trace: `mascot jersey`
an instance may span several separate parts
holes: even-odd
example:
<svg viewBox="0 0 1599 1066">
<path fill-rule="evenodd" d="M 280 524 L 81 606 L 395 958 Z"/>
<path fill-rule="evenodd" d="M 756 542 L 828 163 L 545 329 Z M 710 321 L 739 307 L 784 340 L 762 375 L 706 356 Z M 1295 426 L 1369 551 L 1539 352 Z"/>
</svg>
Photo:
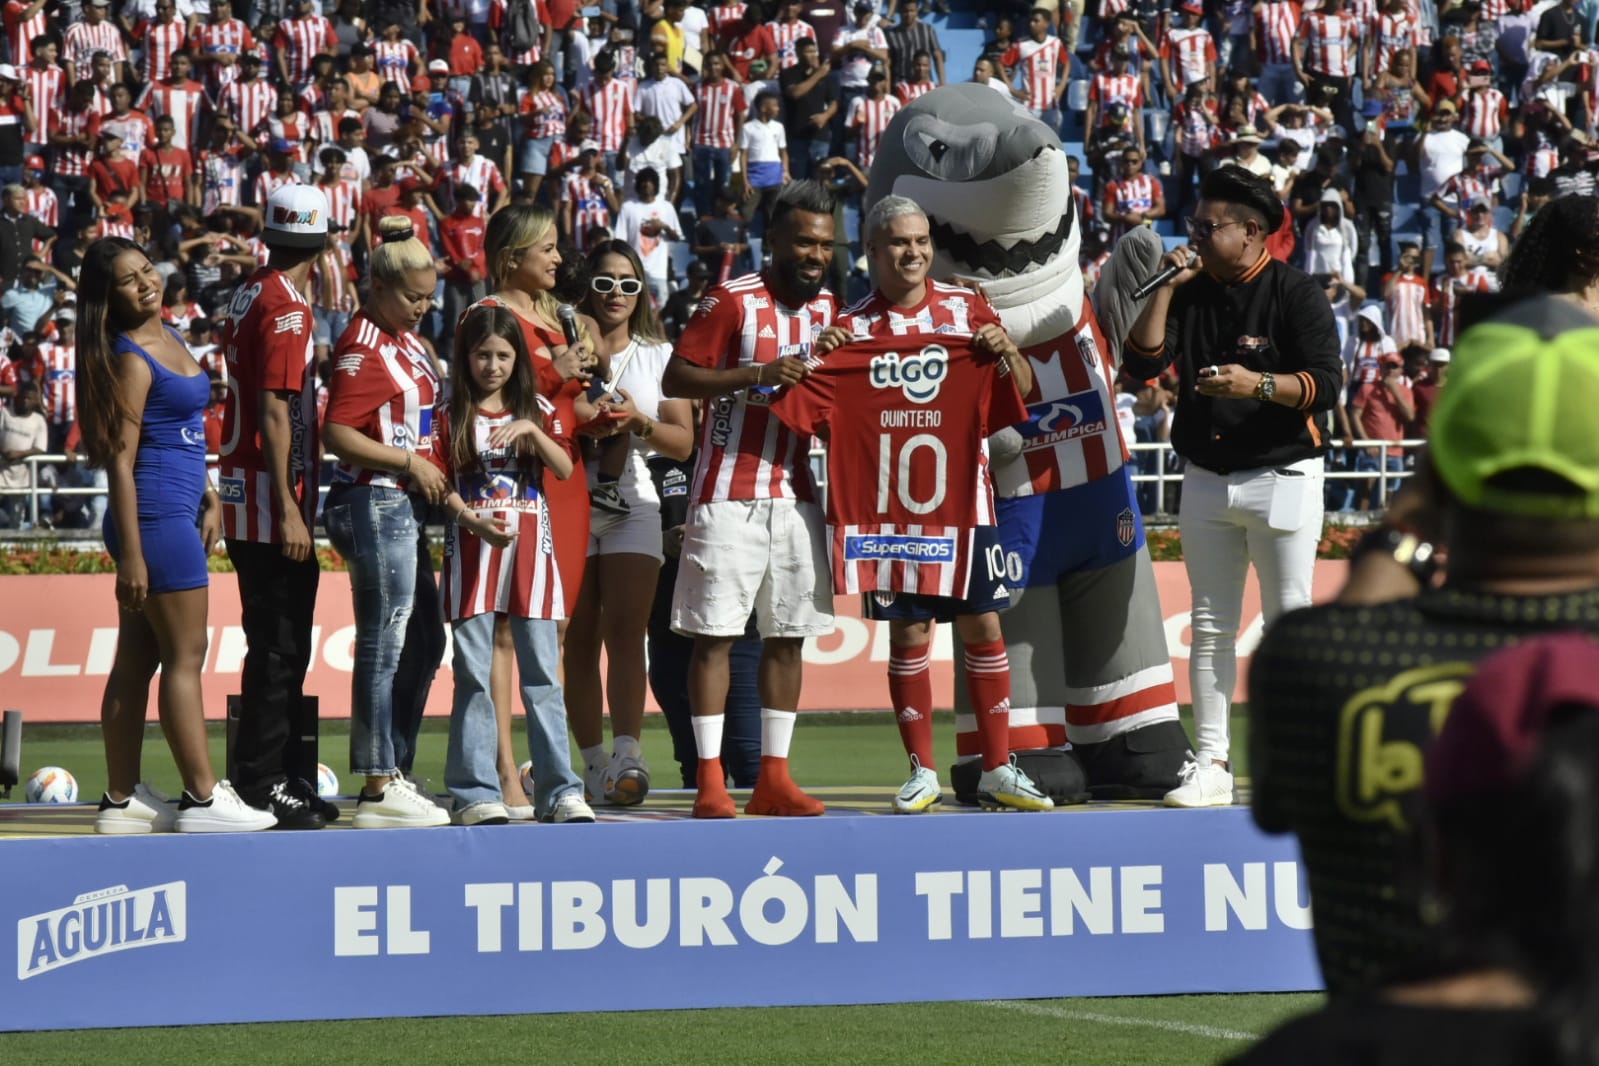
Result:
<svg viewBox="0 0 1599 1066">
<path fill-rule="evenodd" d="M 1070 739 L 1079 752 L 1125 737 L 1121 749 L 1138 753 L 1131 768 L 1121 759 L 1107 785 L 1158 794 L 1173 786 L 1184 748 L 1162 618 L 1114 405 L 1114 363 L 1085 298 L 1078 260 L 1080 229 L 1064 153 L 1057 133 L 985 86 L 968 83 L 942 87 L 906 105 L 886 130 L 870 175 L 866 207 L 887 195 L 907 196 L 926 210 L 935 247 L 934 278 L 964 277 L 979 280 L 1010 336 L 1030 358 L 1035 378 L 1026 421 L 990 441 L 1000 523 L 1010 576 L 1022 574 L 1021 591 L 1002 618 L 1012 672 L 1012 750 L 1060 747 Z M 958 703 L 962 753 L 975 741 L 975 719 Z M 1161 780 L 1129 782 L 1147 770 L 1154 753 Z M 1090 787 L 1096 785 L 1094 767 L 1084 758 Z"/>
</svg>

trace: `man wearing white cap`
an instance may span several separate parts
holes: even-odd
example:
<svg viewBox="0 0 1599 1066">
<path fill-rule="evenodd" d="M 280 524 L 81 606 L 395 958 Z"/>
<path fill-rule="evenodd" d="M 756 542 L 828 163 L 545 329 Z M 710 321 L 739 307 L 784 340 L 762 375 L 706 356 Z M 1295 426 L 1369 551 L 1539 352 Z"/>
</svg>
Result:
<svg viewBox="0 0 1599 1066">
<path fill-rule="evenodd" d="M 1450 349 L 1439 347 L 1430 352 L 1426 369 L 1412 384 L 1414 415 L 1412 423 L 1412 436 L 1427 438 L 1431 414 L 1438 401 L 1440 393 L 1445 385 L 1452 357 Z"/>
<path fill-rule="evenodd" d="M 262 236 L 271 256 L 234 295 L 221 333 L 231 387 L 225 409 L 219 486 L 227 551 L 237 573 L 247 647 L 241 682 L 241 703 L 232 777 L 245 802 L 274 811 L 282 828 L 321 829 L 338 811 L 320 803 L 302 765 L 288 765 L 290 737 L 315 733 L 315 723 L 302 721 L 303 683 L 312 648 L 311 627 L 319 574 L 312 534 L 318 496 L 318 451 L 312 309 L 301 294 L 328 232 L 329 212 L 326 196 L 313 185 L 279 187 L 265 202 Z"/>
</svg>

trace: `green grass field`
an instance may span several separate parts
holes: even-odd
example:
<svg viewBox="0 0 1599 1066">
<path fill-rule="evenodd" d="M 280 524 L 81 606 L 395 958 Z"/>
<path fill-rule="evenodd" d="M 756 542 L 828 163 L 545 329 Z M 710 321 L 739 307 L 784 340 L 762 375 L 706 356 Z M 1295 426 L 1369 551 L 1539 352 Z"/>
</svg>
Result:
<svg viewBox="0 0 1599 1066">
<path fill-rule="evenodd" d="M 826 1063 L 921 1064 L 978 1060 L 995 1055 L 1087 1066 L 1190 1066 L 1224 1060 L 1287 1018 L 1315 1007 L 1316 995 L 1228 995 L 939 1003 L 868 1006 L 382 1020 L 62 1032 L 0 1035 L 0 1063 L 265 1064 L 347 1060 L 380 1052 L 423 1063 L 502 1063 L 551 1060 L 563 1063 Z M 796 778 L 813 785 L 896 784 L 905 774 L 894 726 L 888 714 L 810 715 L 801 720 L 794 756 Z M 24 773 L 45 765 L 63 765 L 77 776 L 84 798 L 96 797 L 104 786 L 99 730 L 89 726 L 27 727 L 23 753 Z M 651 718 L 642 741 L 659 786 L 677 785 L 665 724 Z M 160 733 L 152 727 L 146 740 L 146 776 L 156 787 L 176 793 L 178 782 Z M 427 722 L 417 772 L 437 783 L 443 778 L 444 722 Z M 338 770 L 345 765 L 345 723 L 324 724 L 322 760 Z M 942 715 L 935 728 L 944 758 L 954 731 L 951 716 Z M 1234 716 L 1234 751 L 1246 751 L 1245 720 Z M 529 974 L 529 980 L 594 980 L 590 975 Z M 223 743 L 219 728 L 213 736 L 213 758 L 222 765 Z M 596 982 L 595 1003 L 618 998 Z"/>
</svg>

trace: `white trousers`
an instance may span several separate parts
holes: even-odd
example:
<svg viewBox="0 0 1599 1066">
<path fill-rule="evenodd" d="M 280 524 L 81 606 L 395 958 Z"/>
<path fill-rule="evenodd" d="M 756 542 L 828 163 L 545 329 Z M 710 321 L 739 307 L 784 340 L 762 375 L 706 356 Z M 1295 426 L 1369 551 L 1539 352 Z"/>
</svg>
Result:
<svg viewBox="0 0 1599 1066">
<path fill-rule="evenodd" d="M 1313 567 L 1321 534 L 1324 504 L 1322 459 L 1315 458 L 1280 467 L 1217 474 L 1190 463 L 1184 473 L 1180 526 L 1185 565 L 1192 592 L 1190 675 L 1197 751 L 1222 761 L 1229 758 L 1229 713 L 1237 676 L 1236 643 L 1241 626 L 1244 591 L 1249 565 L 1255 565 L 1266 626 L 1270 626 L 1283 612 L 1311 604 Z"/>
</svg>

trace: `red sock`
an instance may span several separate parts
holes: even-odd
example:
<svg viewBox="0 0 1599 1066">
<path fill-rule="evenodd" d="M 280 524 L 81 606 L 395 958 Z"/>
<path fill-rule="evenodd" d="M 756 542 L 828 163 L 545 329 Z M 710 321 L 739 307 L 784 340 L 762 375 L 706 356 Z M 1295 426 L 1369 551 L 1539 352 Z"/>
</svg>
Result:
<svg viewBox="0 0 1599 1066">
<path fill-rule="evenodd" d="M 888 673 L 889 691 L 905 753 L 917 759 L 922 767 L 934 769 L 931 716 L 932 694 L 929 646 L 925 644 L 918 647 L 891 646 Z"/>
<path fill-rule="evenodd" d="M 965 663 L 969 696 L 977 721 L 983 770 L 992 770 L 1006 763 L 1009 755 L 1010 697 L 1010 678 L 1005 645 L 1001 639 L 986 643 L 965 645 Z"/>
</svg>

